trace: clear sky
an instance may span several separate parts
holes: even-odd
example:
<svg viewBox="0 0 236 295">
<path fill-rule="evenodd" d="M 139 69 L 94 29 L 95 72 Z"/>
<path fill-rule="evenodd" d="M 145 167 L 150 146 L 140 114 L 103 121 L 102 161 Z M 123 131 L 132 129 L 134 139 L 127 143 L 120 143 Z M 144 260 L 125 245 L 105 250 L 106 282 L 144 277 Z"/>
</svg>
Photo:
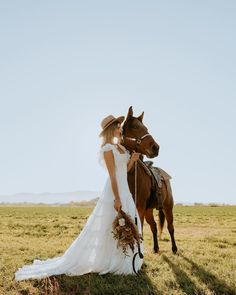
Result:
<svg viewBox="0 0 236 295">
<path fill-rule="evenodd" d="M 159 156 L 153 162 L 173 176 L 172 186 L 175 202 L 215 202 L 236 204 L 236 188 L 236 138 L 235 134 L 236 118 L 236 2 L 227 0 L 171 1 L 40 1 L 22 1 L 0 1 L 0 195 L 22 192 L 63 192 L 81 190 L 102 191 L 107 176 L 106 171 L 98 164 L 97 155 L 100 145 L 100 121 L 107 115 L 126 115 L 129 107 L 133 106 L 135 116 L 144 111 L 144 123 L 161 147 Z"/>
</svg>

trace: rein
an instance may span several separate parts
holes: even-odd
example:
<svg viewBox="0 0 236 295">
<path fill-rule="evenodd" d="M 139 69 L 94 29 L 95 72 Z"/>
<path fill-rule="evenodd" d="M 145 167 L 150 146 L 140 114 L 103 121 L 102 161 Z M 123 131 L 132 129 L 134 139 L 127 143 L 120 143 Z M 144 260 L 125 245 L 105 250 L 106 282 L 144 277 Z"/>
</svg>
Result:
<svg viewBox="0 0 236 295">
<path fill-rule="evenodd" d="M 137 211 L 136 207 L 137 193 L 137 161 L 135 161 L 135 223 L 138 228 L 137 219 Z M 135 268 L 135 260 L 137 255 L 139 255 L 139 256 L 142 260 L 144 256 L 142 252 L 141 253 L 140 244 L 138 241 L 138 252 L 135 253 L 133 257 L 132 263 L 133 269 L 136 274 L 138 274 L 136 269 Z"/>
<path fill-rule="evenodd" d="M 139 161 L 143 167 L 144 166 L 146 168 L 145 170 L 147 171 L 147 168 L 145 164 L 139 159 L 138 161 L 135 161 L 135 199 L 135 223 L 138 228 L 137 215 L 137 210 L 136 206 L 137 196 L 137 166 Z M 143 135 L 143 136 L 135 138 L 136 137 L 132 137 L 124 136 L 123 134 L 123 139 L 127 139 L 131 141 L 135 142 L 135 150 L 134 148 L 135 152 L 138 146 L 139 146 L 146 137 L 151 136 L 149 133 L 147 133 Z M 142 252 L 141 253 L 140 244 L 138 240 L 138 252 L 135 253 L 133 257 L 132 264 L 133 269 L 136 274 L 138 274 L 138 273 L 135 267 L 135 260 L 137 257 L 138 254 L 140 259 L 143 259 L 144 257 L 144 256 Z"/>
</svg>

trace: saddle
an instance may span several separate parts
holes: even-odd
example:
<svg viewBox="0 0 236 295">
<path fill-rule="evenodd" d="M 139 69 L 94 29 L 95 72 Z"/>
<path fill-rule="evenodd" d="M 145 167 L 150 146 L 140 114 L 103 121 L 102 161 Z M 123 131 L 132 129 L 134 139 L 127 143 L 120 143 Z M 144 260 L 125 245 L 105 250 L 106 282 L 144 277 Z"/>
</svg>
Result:
<svg viewBox="0 0 236 295">
<path fill-rule="evenodd" d="M 154 162 L 150 161 L 143 161 L 139 160 L 147 174 L 151 177 L 152 183 L 152 185 L 150 197 L 146 207 L 146 209 L 155 207 L 158 210 L 163 209 L 163 202 L 161 192 L 162 185 L 162 181 L 164 181 L 168 184 L 167 187 L 168 190 L 171 190 L 170 186 L 169 181 L 172 177 L 165 171 L 161 168 L 152 166 Z"/>
<path fill-rule="evenodd" d="M 153 162 L 151 161 L 144 161 L 145 165 L 149 168 L 157 183 L 160 188 L 162 187 L 162 183 L 161 180 L 170 180 L 172 178 L 167 172 L 162 169 L 161 168 L 152 166 L 153 164 Z"/>
</svg>

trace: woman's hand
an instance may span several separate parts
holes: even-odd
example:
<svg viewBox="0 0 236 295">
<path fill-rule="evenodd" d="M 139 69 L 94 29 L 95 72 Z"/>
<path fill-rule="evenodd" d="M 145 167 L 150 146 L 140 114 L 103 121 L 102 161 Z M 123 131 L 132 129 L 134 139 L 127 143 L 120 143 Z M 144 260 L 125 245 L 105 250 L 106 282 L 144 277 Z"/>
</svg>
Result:
<svg viewBox="0 0 236 295">
<path fill-rule="evenodd" d="M 140 153 L 133 151 L 129 160 L 127 164 L 127 172 L 132 171 L 133 169 L 134 163 L 138 160 L 141 153 Z"/>
<path fill-rule="evenodd" d="M 133 151 L 131 156 L 130 161 L 131 159 L 133 163 L 134 162 L 138 160 L 141 153 L 140 153 Z"/>
<path fill-rule="evenodd" d="M 114 202 L 114 207 L 117 212 L 119 212 L 121 209 L 121 203 L 120 199 L 115 199 Z"/>
</svg>

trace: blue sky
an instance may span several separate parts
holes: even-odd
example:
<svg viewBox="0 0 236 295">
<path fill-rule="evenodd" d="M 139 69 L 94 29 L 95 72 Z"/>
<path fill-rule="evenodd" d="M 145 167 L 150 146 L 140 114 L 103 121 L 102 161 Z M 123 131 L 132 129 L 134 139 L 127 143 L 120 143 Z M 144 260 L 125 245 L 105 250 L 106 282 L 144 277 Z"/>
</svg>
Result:
<svg viewBox="0 0 236 295">
<path fill-rule="evenodd" d="M 106 171 L 98 164 L 97 155 L 100 144 L 100 120 L 109 114 L 125 115 L 132 104 L 135 116 L 144 111 L 144 123 L 161 147 L 159 156 L 153 162 L 173 176 L 172 184 L 175 202 L 215 202 L 236 204 L 235 172 L 236 162 L 235 158 L 236 144 L 235 134 L 236 118 L 236 40 L 235 36 L 236 20 L 236 1 L 220 1 L 0 1 L 0 34 L 1 38 L 0 57 L 0 195 L 22 192 L 63 192 L 81 190 L 102 191 L 107 176 Z"/>
</svg>

